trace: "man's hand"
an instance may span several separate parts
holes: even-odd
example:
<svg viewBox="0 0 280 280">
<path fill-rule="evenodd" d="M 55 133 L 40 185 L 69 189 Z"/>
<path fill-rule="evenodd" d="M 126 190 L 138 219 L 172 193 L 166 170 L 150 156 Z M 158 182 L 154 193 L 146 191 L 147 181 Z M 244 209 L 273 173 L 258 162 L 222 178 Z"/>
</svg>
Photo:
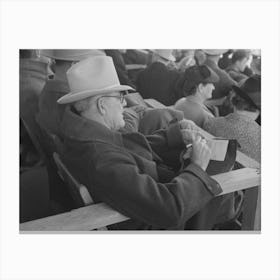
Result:
<svg viewBox="0 0 280 280">
<path fill-rule="evenodd" d="M 202 138 L 199 134 L 198 136 L 196 136 L 192 144 L 192 150 L 191 161 L 199 166 L 205 171 L 209 163 L 211 154 L 211 151 L 209 147 L 206 142 L 206 139 Z"/>
<path fill-rule="evenodd" d="M 186 129 L 199 130 L 198 126 L 191 120 L 183 119 L 180 122 L 179 120 L 180 129 Z"/>
<path fill-rule="evenodd" d="M 199 128 L 193 121 L 184 119 L 179 122 L 179 123 L 181 131 L 182 137 L 183 140 L 186 145 L 193 142 L 196 136 L 199 135 L 200 135 L 200 130 Z"/>
</svg>

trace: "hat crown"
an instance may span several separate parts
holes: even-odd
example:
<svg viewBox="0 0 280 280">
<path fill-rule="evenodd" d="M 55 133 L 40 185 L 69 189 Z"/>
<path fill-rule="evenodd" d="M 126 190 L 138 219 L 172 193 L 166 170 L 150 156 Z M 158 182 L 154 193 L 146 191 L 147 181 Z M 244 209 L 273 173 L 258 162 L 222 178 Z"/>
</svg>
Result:
<svg viewBox="0 0 280 280">
<path fill-rule="evenodd" d="M 113 62 L 112 58 L 107 56 L 99 56 L 95 57 L 91 57 L 87 59 L 83 60 L 76 64 L 71 67 L 67 72 L 67 77 L 70 89 L 72 93 L 82 92 L 90 90 L 95 91 L 120 85 L 120 83 Z"/>
</svg>

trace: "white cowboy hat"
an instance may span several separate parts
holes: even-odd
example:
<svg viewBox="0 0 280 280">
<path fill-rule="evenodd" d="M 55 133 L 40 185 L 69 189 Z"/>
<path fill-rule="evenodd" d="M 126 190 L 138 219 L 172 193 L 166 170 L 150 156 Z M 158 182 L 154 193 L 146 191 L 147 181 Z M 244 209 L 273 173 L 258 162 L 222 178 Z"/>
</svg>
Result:
<svg viewBox="0 0 280 280">
<path fill-rule="evenodd" d="M 202 49 L 202 51 L 208 55 L 216 56 L 226 53 L 228 50 L 229 49 Z"/>
<path fill-rule="evenodd" d="M 73 61 L 79 61 L 83 59 L 87 58 L 91 56 L 96 56 L 101 55 L 105 56 L 106 55 L 104 51 L 95 49 L 44 49 L 39 51 L 40 55 L 41 56 L 45 56 L 51 58 L 60 60 Z"/>
<path fill-rule="evenodd" d="M 171 49 L 156 49 L 152 51 L 157 54 L 161 57 L 165 59 L 170 61 L 174 61 L 176 60 L 174 56 L 173 57 L 172 52 L 173 50 Z"/>
<path fill-rule="evenodd" d="M 111 92 L 118 91 L 135 90 L 129 86 L 120 84 L 113 62 L 112 58 L 108 56 L 97 56 L 93 57 L 90 57 L 79 62 L 73 65 L 67 72 L 67 78 L 70 88 L 70 92 L 56 101 L 60 104 L 65 104 L 75 102 L 86 98 Z"/>
</svg>

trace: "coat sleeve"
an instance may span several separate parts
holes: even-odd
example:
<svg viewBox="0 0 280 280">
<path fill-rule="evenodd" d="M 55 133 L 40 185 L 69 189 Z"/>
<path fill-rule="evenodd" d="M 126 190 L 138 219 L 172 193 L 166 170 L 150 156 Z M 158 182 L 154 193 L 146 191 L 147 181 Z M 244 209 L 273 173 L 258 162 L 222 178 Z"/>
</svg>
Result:
<svg viewBox="0 0 280 280">
<path fill-rule="evenodd" d="M 127 216 L 157 227 L 164 228 L 175 228 L 181 225 L 198 211 L 215 195 L 221 192 L 222 190 L 218 183 L 210 177 L 199 167 L 194 164 L 190 164 L 180 175 L 174 178 L 171 182 L 163 184 L 156 182 L 153 178 L 146 174 L 141 173 L 133 157 L 129 154 L 123 151 L 106 151 L 96 158 L 94 164 L 94 173 L 92 176 L 93 184 L 98 195 L 102 200 L 118 211 Z"/>
<path fill-rule="evenodd" d="M 180 123 L 176 122 L 169 125 L 168 128 L 159 130 L 154 133 L 154 134 L 146 136 L 147 141 L 148 140 L 149 144 L 154 152 L 169 166 L 176 168 L 174 169 L 180 168 L 180 154 L 185 147 L 180 130 L 179 124 Z"/>
</svg>

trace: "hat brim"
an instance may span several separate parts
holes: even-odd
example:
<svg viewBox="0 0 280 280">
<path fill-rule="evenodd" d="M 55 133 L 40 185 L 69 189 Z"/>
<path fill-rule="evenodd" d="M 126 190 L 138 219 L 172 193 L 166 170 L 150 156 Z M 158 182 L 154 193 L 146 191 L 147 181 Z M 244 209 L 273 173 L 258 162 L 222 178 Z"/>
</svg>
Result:
<svg viewBox="0 0 280 280">
<path fill-rule="evenodd" d="M 57 103 L 62 104 L 67 104 L 75 102 L 91 97 L 107 93 L 110 93 L 115 91 L 119 91 L 134 90 L 132 87 L 125 85 L 118 85 L 116 86 L 110 87 L 102 89 L 96 90 L 88 90 L 80 92 L 75 93 L 71 92 L 65 95 L 59 99 L 58 98 Z"/>
<path fill-rule="evenodd" d="M 247 93 L 239 87 L 234 85 L 233 84 L 232 88 L 236 93 L 237 94 L 244 99 L 253 106 L 257 109 L 260 110 L 260 100 L 259 102 L 253 99 L 251 95 Z"/>
<path fill-rule="evenodd" d="M 95 50 L 92 52 L 85 53 L 74 56 L 57 56 L 52 53 L 52 50 L 41 50 L 40 53 L 41 56 L 44 56 L 53 59 L 57 60 L 70 61 L 79 61 L 87 58 L 91 56 L 103 56 L 107 55 L 105 53 L 101 51 Z"/>
</svg>

